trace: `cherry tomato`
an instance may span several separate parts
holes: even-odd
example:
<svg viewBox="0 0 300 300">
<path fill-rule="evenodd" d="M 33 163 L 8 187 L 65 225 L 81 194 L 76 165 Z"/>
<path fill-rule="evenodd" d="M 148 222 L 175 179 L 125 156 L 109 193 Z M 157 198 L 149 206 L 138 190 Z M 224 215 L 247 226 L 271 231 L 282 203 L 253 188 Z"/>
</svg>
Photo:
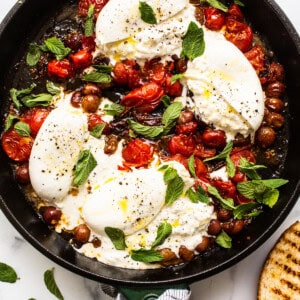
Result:
<svg viewBox="0 0 300 300">
<path fill-rule="evenodd" d="M 208 158 L 212 157 L 216 155 L 216 149 L 208 148 L 204 147 L 204 145 L 200 143 L 199 145 L 198 143 L 194 152 L 194 155 L 202 159 Z"/>
<path fill-rule="evenodd" d="M 109 130 L 109 125 L 104 121 L 102 119 L 100 115 L 93 113 L 92 113 L 88 115 L 88 129 L 89 131 L 93 130 L 94 127 L 101 124 L 105 124 L 103 131 L 104 134 L 107 134 Z"/>
<path fill-rule="evenodd" d="M 228 11 L 229 12 L 227 12 L 230 17 L 231 18 L 232 18 L 238 21 L 243 22 L 244 20 L 244 16 L 240 8 L 237 4 L 233 4 L 229 6 Z"/>
<path fill-rule="evenodd" d="M 238 192 L 237 192 L 234 200 L 237 205 L 245 204 L 246 203 L 253 202 L 253 200 L 251 199 L 249 199 L 244 196 Z"/>
<path fill-rule="evenodd" d="M 161 102 L 161 98 L 164 94 L 164 90 L 158 85 L 155 83 L 146 83 L 141 87 L 133 90 L 123 97 L 121 101 L 121 104 L 128 107 L 135 107 L 135 108 L 138 112 L 145 113 L 153 111 Z"/>
<path fill-rule="evenodd" d="M 225 198 L 234 198 L 236 194 L 236 186 L 230 181 L 224 181 L 216 179 L 213 179 L 212 181 L 212 185 L 217 188 L 217 189 L 222 197 Z"/>
<path fill-rule="evenodd" d="M 157 83 L 157 84 L 162 86 L 164 83 L 166 78 L 167 72 L 167 71 L 162 63 L 155 63 L 151 64 L 151 61 L 146 68 L 146 75 L 148 76 L 148 80 L 151 82 Z"/>
<path fill-rule="evenodd" d="M 188 158 L 184 156 L 181 154 L 177 153 L 177 154 L 171 156 L 165 157 L 164 156 L 163 160 L 168 161 L 176 161 L 180 163 L 188 170 Z"/>
<path fill-rule="evenodd" d="M 170 154 L 173 155 L 177 154 L 181 154 L 184 156 L 188 157 L 193 154 L 194 151 L 196 147 L 196 144 L 192 136 L 189 136 L 181 134 L 180 135 L 176 135 L 171 138 L 168 143 L 168 146 Z"/>
<path fill-rule="evenodd" d="M 25 162 L 29 159 L 31 151 L 33 144 L 33 138 L 29 136 L 30 137 L 25 137 L 18 134 L 14 129 L 10 129 L 9 131 L 5 132 L 2 136 L 2 145 L 3 149 L 6 153 L 9 158 L 17 162 Z"/>
<path fill-rule="evenodd" d="M 40 128 L 50 112 L 50 110 L 45 108 L 34 107 L 26 112 L 21 118 L 22 121 L 27 123 L 30 127 L 31 133 L 31 135 L 35 137 L 37 134 Z"/>
<path fill-rule="evenodd" d="M 226 21 L 226 28 L 225 37 L 243 52 L 244 52 L 248 51 L 252 44 L 253 37 L 253 33 L 251 28 L 246 24 L 238 21 L 232 18 L 228 18 Z"/>
<path fill-rule="evenodd" d="M 179 80 L 177 80 L 172 84 L 171 85 L 172 76 L 168 76 L 166 77 L 165 88 L 165 93 L 170 96 L 177 97 L 181 96 L 183 88 Z"/>
<path fill-rule="evenodd" d="M 55 77 L 58 79 L 68 79 L 74 76 L 74 71 L 73 67 L 71 63 L 68 59 L 64 59 L 60 61 L 59 61 L 55 59 L 48 63 L 48 76 L 51 77 Z"/>
<path fill-rule="evenodd" d="M 83 69 L 90 66 L 92 63 L 93 56 L 92 55 L 90 52 L 84 49 L 83 50 L 79 50 L 79 51 L 75 53 L 70 55 L 70 59 L 72 60 L 74 68 L 77 69 Z"/>
<path fill-rule="evenodd" d="M 136 166 L 134 167 L 144 166 L 148 164 L 151 160 L 153 156 L 153 149 L 149 144 L 145 142 L 140 139 L 135 139 L 131 141 L 123 148 L 122 152 L 122 156 L 125 161 L 124 165 L 127 166 Z"/>
<path fill-rule="evenodd" d="M 242 182 L 247 180 L 247 178 L 245 174 L 241 172 L 238 168 L 240 160 L 242 157 L 248 160 L 249 162 L 256 163 L 256 160 L 254 154 L 251 150 L 243 148 L 239 149 L 240 148 L 236 148 L 232 150 L 230 157 L 232 161 L 236 168 L 236 172 L 234 177 L 231 179 L 235 182 Z"/>
<path fill-rule="evenodd" d="M 226 144 L 226 135 L 224 131 L 215 129 L 205 129 L 203 133 L 202 134 L 202 141 L 204 145 L 213 148 L 224 148 L 224 147 Z"/>
<path fill-rule="evenodd" d="M 95 13 L 95 21 L 97 18 L 99 13 L 108 1 L 109 0 L 79 0 L 78 10 L 78 14 L 81 16 L 86 17 L 88 13 L 89 6 L 93 4 L 95 5 L 94 11 Z"/>
<path fill-rule="evenodd" d="M 81 41 L 82 45 L 82 49 L 89 51 L 87 52 L 92 52 L 94 51 L 96 47 L 95 38 L 94 36 L 88 36 L 90 37 L 84 36 L 83 36 Z"/>
<path fill-rule="evenodd" d="M 195 133 L 197 129 L 198 125 L 198 123 L 194 121 L 191 121 L 184 124 L 180 124 L 176 125 L 175 132 L 176 130 L 176 134 L 188 134 Z"/>
<path fill-rule="evenodd" d="M 205 23 L 204 23 L 207 28 L 211 30 L 219 30 L 224 26 L 225 22 L 225 13 L 220 10 L 216 8 L 210 7 L 206 8 L 205 8 L 204 12 L 205 18 Z"/>
<path fill-rule="evenodd" d="M 113 69 L 113 74 L 115 82 L 116 82 L 121 85 L 126 85 L 131 89 L 137 88 L 137 87 L 141 86 L 141 73 L 138 66 L 135 61 L 131 60 L 124 60 L 126 61 L 116 63 Z"/>
<path fill-rule="evenodd" d="M 196 176 L 200 178 L 202 177 L 206 177 L 208 173 L 208 171 L 207 167 L 199 158 L 195 157 L 194 159 L 195 163 L 195 170 Z"/>
</svg>

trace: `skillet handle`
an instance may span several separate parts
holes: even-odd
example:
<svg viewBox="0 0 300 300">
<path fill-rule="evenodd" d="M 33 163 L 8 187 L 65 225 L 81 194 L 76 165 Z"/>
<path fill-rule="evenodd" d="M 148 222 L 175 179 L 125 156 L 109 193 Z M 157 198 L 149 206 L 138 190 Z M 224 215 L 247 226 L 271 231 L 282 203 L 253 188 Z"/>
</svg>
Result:
<svg viewBox="0 0 300 300">
<path fill-rule="evenodd" d="M 151 288 L 147 289 L 143 288 L 123 287 L 118 287 L 119 292 L 127 299 L 125 300 L 154 300 L 159 298 L 163 293 L 169 289 L 189 290 L 189 286 L 186 284 L 179 284 L 181 285 L 177 285 L 170 287 L 171 286 L 164 288 Z M 180 299 L 178 298 L 178 300 L 182 300 Z"/>
</svg>

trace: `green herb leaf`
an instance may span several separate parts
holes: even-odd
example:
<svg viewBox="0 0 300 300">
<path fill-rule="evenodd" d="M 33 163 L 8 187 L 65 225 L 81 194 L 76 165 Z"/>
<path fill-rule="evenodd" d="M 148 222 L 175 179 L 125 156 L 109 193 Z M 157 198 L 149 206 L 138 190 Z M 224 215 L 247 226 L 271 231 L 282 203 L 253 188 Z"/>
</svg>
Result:
<svg viewBox="0 0 300 300">
<path fill-rule="evenodd" d="M 207 2 L 209 4 L 213 7 L 221 10 L 225 12 L 229 11 L 228 10 L 227 6 L 224 5 L 221 1 L 215 0 L 202 0 L 203 2 Z"/>
<path fill-rule="evenodd" d="M 20 121 L 18 122 L 14 125 L 14 127 L 15 131 L 20 135 L 26 137 L 30 136 L 30 127 L 27 123 Z"/>
<path fill-rule="evenodd" d="M 90 5 L 88 9 L 87 17 L 86 17 L 84 30 L 85 32 L 85 36 L 89 37 L 93 35 L 94 31 L 94 11 L 95 5 L 93 4 L 94 5 Z"/>
<path fill-rule="evenodd" d="M 257 165 L 253 163 L 248 161 L 247 159 L 242 157 L 239 162 L 239 170 L 245 174 L 246 174 L 247 177 L 251 179 L 261 179 L 260 175 L 258 174 L 256 170 L 262 169 L 267 167 L 263 165 Z"/>
<path fill-rule="evenodd" d="M 165 169 L 164 178 L 164 182 L 167 184 L 172 180 L 178 176 L 177 170 L 173 168 L 169 167 L 167 167 L 166 171 Z"/>
<path fill-rule="evenodd" d="M 231 141 L 227 143 L 222 152 L 215 156 L 210 158 L 204 159 L 204 162 L 215 160 L 219 160 L 226 159 L 227 157 L 230 153 L 233 147 L 233 142 Z"/>
<path fill-rule="evenodd" d="M 254 199 L 255 197 L 255 191 L 256 183 L 255 185 L 252 181 L 248 181 L 246 182 L 242 182 L 237 184 L 237 190 L 244 196 L 249 199 Z"/>
<path fill-rule="evenodd" d="M 54 276 L 54 268 L 53 268 L 44 272 L 44 282 L 48 290 L 55 296 L 60 300 L 64 300 L 64 298 L 61 293 L 55 281 Z"/>
<path fill-rule="evenodd" d="M 264 211 L 260 210 L 254 210 L 254 211 L 247 214 L 248 217 L 256 217 L 262 213 Z"/>
<path fill-rule="evenodd" d="M 218 245 L 224 248 L 229 249 L 232 247 L 232 240 L 230 236 L 224 231 L 222 229 L 222 231 L 217 237 L 215 241 Z"/>
<path fill-rule="evenodd" d="M 145 22 L 149 24 L 157 24 L 157 22 L 155 14 L 151 6 L 146 3 L 147 2 L 141 2 L 140 0 L 139 5 L 139 10 L 141 15 L 141 19 Z"/>
<path fill-rule="evenodd" d="M 110 83 L 111 81 L 111 77 L 107 73 L 93 72 L 94 73 L 85 74 L 82 79 L 82 80 L 90 82 L 99 83 Z"/>
<path fill-rule="evenodd" d="M 27 107 L 31 108 L 37 106 L 42 106 L 46 107 L 50 105 L 53 98 L 53 97 L 51 94 L 43 93 L 36 95 L 34 94 L 26 96 L 21 99 L 21 102 Z"/>
<path fill-rule="evenodd" d="M 100 73 L 105 73 L 110 74 L 112 72 L 113 68 L 112 66 L 104 65 L 93 65 L 93 68 L 97 69 Z"/>
<path fill-rule="evenodd" d="M 157 235 L 155 241 L 153 242 L 151 247 L 152 249 L 158 246 L 163 244 L 166 239 L 171 235 L 172 231 L 172 225 L 166 222 L 164 222 L 160 224 L 157 230 Z"/>
<path fill-rule="evenodd" d="M 162 126 L 149 126 L 141 124 L 132 120 L 128 119 L 128 123 L 132 130 L 138 134 L 142 135 L 149 138 L 154 138 L 161 134 L 164 130 Z"/>
<path fill-rule="evenodd" d="M 94 127 L 90 132 L 90 134 L 96 138 L 100 138 L 106 125 L 107 124 L 102 123 L 104 124 L 99 124 Z"/>
<path fill-rule="evenodd" d="M 82 151 L 81 151 L 76 165 L 74 174 L 73 183 L 74 186 L 78 186 L 82 184 L 86 181 L 90 174 L 97 165 L 97 162 L 94 157 L 90 151 L 91 150 L 84 150 Z"/>
<path fill-rule="evenodd" d="M 278 188 L 288 183 L 289 182 L 288 180 L 277 178 L 279 179 L 272 179 L 256 180 L 251 181 L 254 183 L 261 183 L 267 187 L 273 189 Z"/>
<path fill-rule="evenodd" d="M 194 191 L 194 189 L 190 187 L 186 192 L 187 197 L 194 203 L 202 202 L 203 203 L 208 204 L 210 203 L 210 199 L 206 192 L 205 191 L 200 185 L 197 189 L 197 191 Z"/>
<path fill-rule="evenodd" d="M 161 262 L 164 258 L 162 254 L 158 251 L 154 250 L 147 250 L 143 248 L 140 249 L 131 251 L 131 257 L 133 260 L 142 262 L 147 263 Z"/>
<path fill-rule="evenodd" d="M 259 205 L 255 202 L 250 202 L 248 203 L 242 204 L 237 206 L 233 211 L 234 218 L 238 219 L 242 219 L 244 215 L 248 215 L 248 212 L 257 207 Z"/>
<path fill-rule="evenodd" d="M 183 108 L 183 107 L 182 103 L 178 102 L 174 102 L 168 106 L 163 114 L 162 118 L 162 122 L 164 126 L 164 134 L 166 134 L 176 125 L 176 121 L 178 118 Z"/>
<path fill-rule="evenodd" d="M 209 194 L 210 194 L 220 201 L 221 206 L 226 209 L 230 210 L 234 210 L 235 208 L 233 199 L 229 198 L 223 199 L 216 188 L 212 186 L 208 186 L 208 190 Z"/>
<path fill-rule="evenodd" d="M 18 90 L 14 88 L 13 87 L 10 91 L 10 95 L 13 102 L 15 106 L 19 111 L 21 104 L 19 100 L 23 97 L 30 94 L 32 92 L 36 85 L 33 83 L 27 88 L 23 88 L 25 89 Z"/>
<path fill-rule="evenodd" d="M 195 160 L 194 155 L 191 155 L 188 160 L 188 168 L 191 174 L 194 178 L 196 177 L 195 164 Z"/>
<path fill-rule="evenodd" d="M 45 44 L 49 51 L 55 54 L 57 60 L 61 60 L 68 55 L 71 51 L 71 49 L 67 47 L 65 47 L 62 41 L 56 37 L 52 37 L 45 40 Z"/>
<path fill-rule="evenodd" d="M 42 53 L 39 46 L 35 43 L 31 43 L 29 46 L 29 48 L 26 57 L 26 63 L 30 66 L 35 66 L 38 62 L 40 58 Z"/>
<path fill-rule="evenodd" d="M 56 95 L 60 93 L 61 91 L 61 86 L 51 81 L 47 80 L 46 84 L 46 88 L 48 92 L 49 93 L 53 95 Z"/>
<path fill-rule="evenodd" d="M 116 116 L 120 115 L 124 110 L 125 109 L 124 106 L 123 106 L 119 104 L 113 103 L 109 105 L 107 103 L 104 107 L 104 111 L 107 115 Z"/>
<path fill-rule="evenodd" d="M 227 155 L 226 158 L 226 170 L 229 177 L 231 178 L 235 176 L 235 173 L 236 169 L 234 164 L 231 159 L 229 155 Z"/>
<path fill-rule="evenodd" d="M 183 38 L 182 47 L 182 51 L 181 56 L 186 56 L 189 60 L 193 60 L 195 58 L 200 56 L 204 53 L 205 47 L 204 37 L 204 33 L 202 28 L 199 28 L 197 24 L 193 22 L 190 22 L 188 29 L 186 33 Z"/>
<path fill-rule="evenodd" d="M 276 189 L 269 189 L 263 194 L 262 201 L 259 201 L 262 203 L 270 207 L 271 208 L 276 204 L 279 198 L 279 191 Z"/>
<path fill-rule="evenodd" d="M 184 187 L 184 183 L 182 179 L 182 178 L 177 175 L 174 179 L 170 180 L 167 185 L 167 188 L 165 196 L 165 203 L 166 205 L 170 205 L 182 195 Z"/>
<path fill-rule="evenodd" d="M 0 281 L 10 283 L 14 283 L 17 281 L 18 277 L 16 271 L 10 266 L 4 263 L 0 262 Z"/>
<path fill-rule="evenodd" d="M 184 77 L 184 74 L 176 74 L 172 76 L 171 79 L 171 84 L 173 84 L 178 80 Z"/>
<path fill-rule="evenodd" d="M 117 228 L 110 227 L 106 227 L 104 228 L 105 232 L 112 242 L 117 250 L 125 250 L 126 246 L 125 239 L 125 235 L 123 231 Z"/>
<path fill-rule="evenodd" d="M 234 0 L 234 3 L 240 6 L 244 7 L 245 6 L 243 2 L 239 0 Z"/>
<path fill-rule="evenodd" d="M 4 130 L 5 132 L 9 130 L 12 126 L 15 120 L 18 120 L 18 117 L 13 115 L 9 114 L 6 120 L 5 125 L 5 130 Z"/>
<path fill-rule="evenodd" d="M 161 97 L 161 101 L 165 107 L 166 108 L 171 104 L 170 99 L 171 98 L 167 95 L 165 95 Z"/>
</svg>

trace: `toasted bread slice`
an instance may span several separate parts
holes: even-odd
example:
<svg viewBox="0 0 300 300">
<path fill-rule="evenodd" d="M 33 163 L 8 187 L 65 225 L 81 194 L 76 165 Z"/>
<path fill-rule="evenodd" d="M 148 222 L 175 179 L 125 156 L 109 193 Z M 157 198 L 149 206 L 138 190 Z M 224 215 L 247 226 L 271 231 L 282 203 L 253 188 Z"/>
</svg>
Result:
<svg viewBox="0 0 300 300">
<path fill-rule="evenodd" d="M 264 265 L 260 277 L 258 289 L 258 300 L 300 300 L 300 221 L 298 221 L 290 226 L 281 236 L 269 254 Z"/>
</svg>

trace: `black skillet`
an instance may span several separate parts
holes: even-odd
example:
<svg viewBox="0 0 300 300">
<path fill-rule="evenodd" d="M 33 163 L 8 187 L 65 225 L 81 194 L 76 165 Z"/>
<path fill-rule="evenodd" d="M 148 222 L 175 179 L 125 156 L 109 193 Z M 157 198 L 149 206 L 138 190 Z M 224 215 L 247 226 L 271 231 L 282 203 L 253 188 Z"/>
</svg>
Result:
<svg viewBox="0 0 300 300">
<path fill-rule="evenodd" d="M 281 196 L 279 202 L 272 210 L 268 210 L 257 218 L 234 242 L 231 250 L 222 249 L 206 256 L 199 257 L 191 263 L 170 268 L 155 270 L 130 270 L 109 266 L 83 256 L 75 251 L 69 243 L 56 233 L 50 230 L 38 216 L 27 201 L 20 187 L 15 181 L 10 163 L 5 154 L 0 149 L 0 203 L 2 211 L 19 232 L 35 247 L 49 258 L 64 267 L 83 276 L 104 283 L 120 287 L 133 287 L 142 289 L 148 287 L 165 287 L 183 284 L 189 284 L 217 273 L 235 264 L 252 252 L 271 236 L 283 221 L 294 205 L 298 198 L 300 189 L 300 141 L 299 137 L 300 119 L 300 39 L 290 22 L 276 4 L 271 0 L 251 0 L 243 2 L 246 4 L 244 11 L 252 26 L 265 37 L 279 60 L 285 67 L 287 88 L 286 99 L 289 103 L 289 112 L 286 132 L 289 137 L 286 157 L 282 157 L 281 177 L 289 180 L 289 184 L 281 188 Z M 0 27 L 0 82 L 1 120 L 8 105 L 8 91 L 13 86 L 25 86 L 26 78 L 15 75 L 21 69 L 17 63 L 26 53 L 29 42 L 40 37 L 46 31 L 53 26 L 57 17 L 64 17 L 72 11 L 66 7 L 72 6 L 72 0 L 53 0 L 49 1 L 33 0 L 28 0 L 16 4 L 6 17 Z M 1 121 L 0 132 L 4 129 Z M 137 300 L 137 295 L 132 297 Z"/>
</svg>

